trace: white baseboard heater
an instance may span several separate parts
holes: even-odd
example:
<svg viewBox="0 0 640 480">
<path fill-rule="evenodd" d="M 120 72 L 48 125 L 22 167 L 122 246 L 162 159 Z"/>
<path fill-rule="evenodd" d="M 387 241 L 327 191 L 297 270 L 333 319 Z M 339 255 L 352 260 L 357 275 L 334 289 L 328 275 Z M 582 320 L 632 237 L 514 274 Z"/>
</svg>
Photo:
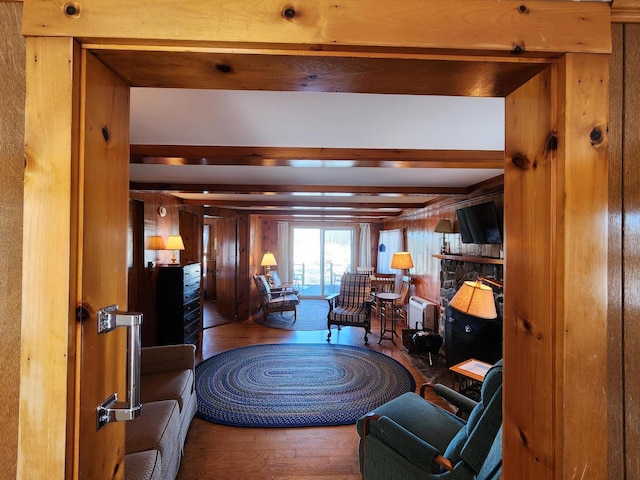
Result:
<svg viewBox="0 0 640 480">
<path fill-rule="evenodd" d="M 415 328 L 419 328 L 428 329 L 435 333 L 438 333 L 438 314 L 439 308 L 437 304 L 417 296 L 412 296 L 409 298 L 408 313 L 408 319 L 409 327 L 415 324 Z"/>
</svg>

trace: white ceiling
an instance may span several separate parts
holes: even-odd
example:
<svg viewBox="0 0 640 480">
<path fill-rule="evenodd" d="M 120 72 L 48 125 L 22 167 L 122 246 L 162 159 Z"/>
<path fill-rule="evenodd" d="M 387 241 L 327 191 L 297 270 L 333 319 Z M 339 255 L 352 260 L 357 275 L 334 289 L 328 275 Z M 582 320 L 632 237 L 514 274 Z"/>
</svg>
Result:
<svg viewBox="0 0 640 480">
<path fill-rule="evenodd" d="M 308 92 L 277 92 L 140 88 L 133 88 L 131 95 L 131 144 L 144 144 L 333 147 L 480 150 L 504 150 L 504 98 L 423 96 Z"/>
<path fill-rule="evenodd" d="M 487 98 L 331 93 L 247 91 L 133 88 L 131 92 L 131 145 L 173 145 L 295 147 L 441 150 L 504 150 L 504 98 Z M 131 181 L 139 183 L 235 185 L 317 185 L 423 187 L 467 187 L 501 175 L 502 169 L 401 168 L 397 166 L 348 168 L 353 164 L 344 160 L 335 163 L 305 159 L 282 166 L 220 164 L 214 165 L 187 165 L 169 160 L 162 164 L 131 163 Z M 348 192 L 310 195 L 272 192 L 268 194 L 187 192 L 178 190 L 168 192 L 186 200 L 227 202 L 231 205 L 241 202 L 249 210 L 253 204 L 265 205 L 278 200 L 321 206 L 337 200 L 362 204 L 369 202 L 395 204 L 399 196 L 361 195 L 348 197 Z M 434 196 L 413 194 L 410 201 L 423 202 Z"/>
</svg>

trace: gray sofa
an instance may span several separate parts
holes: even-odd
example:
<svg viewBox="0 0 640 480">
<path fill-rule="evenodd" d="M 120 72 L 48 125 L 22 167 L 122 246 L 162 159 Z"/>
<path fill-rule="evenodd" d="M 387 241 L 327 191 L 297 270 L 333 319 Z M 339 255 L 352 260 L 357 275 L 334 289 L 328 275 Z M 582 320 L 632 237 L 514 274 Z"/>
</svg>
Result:
<svg viewBox="0 0 640 480">
<path fill-rule="evenodd" d="M 195 414 L 197 406 L 194 382 L 195 378 L 195 345 L 169 345 L 167 346 L 147 347 L 142 349 L 140 390 L 142 407 L 140 416 L 126 425 L 125 480 L 174 479 L 177 475 L 189 426 Z"/>
</svg>

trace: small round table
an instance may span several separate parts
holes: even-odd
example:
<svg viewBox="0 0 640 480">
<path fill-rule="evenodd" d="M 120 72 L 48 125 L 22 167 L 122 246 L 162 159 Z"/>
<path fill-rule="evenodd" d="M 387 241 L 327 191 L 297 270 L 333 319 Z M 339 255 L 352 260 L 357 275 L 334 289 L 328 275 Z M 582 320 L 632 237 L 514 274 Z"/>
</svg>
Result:
<svg viewBox="0 0 640 480">
<path fill-rule="evenodd" d="M 391 340 L 395 346 L 394 336 L 398 336 L 395 330 L 396 326 L 395 311 L 393 303 L 401 297 L 399 294 L 387 292 L 375 293 L 375 297 L 381 301 L 380 312 L 380 320 L 381 326 L 379 343 L 383 340 Z M 387 330 L 387 315 L 389 306 L 391 309 L 391 329 Z M 384 335 L 389 332 L 390 336 L 388 337 Z"/>
</svg>

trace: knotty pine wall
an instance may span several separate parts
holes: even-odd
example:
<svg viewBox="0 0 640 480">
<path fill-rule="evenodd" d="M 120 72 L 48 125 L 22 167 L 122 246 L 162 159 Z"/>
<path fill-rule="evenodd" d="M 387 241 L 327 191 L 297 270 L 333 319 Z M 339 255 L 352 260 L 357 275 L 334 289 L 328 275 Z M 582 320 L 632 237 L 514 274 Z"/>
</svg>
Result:
<svg viewBox="0 0 640 480">
<path fill-rule="evenodd" d="M 415 268 L 410 271 L 413 280 L 410 295 L 417 295 L 436 303 L 440 302 L 440 260 L 431 256 L 439 253 L 442 241 L 442 234 L 436 234 L 433 230 L 440 219 L 450 219 L 455 231 L 459 231 L 455 210 L 483 202 L 494 201 L 498 210 L 499 220 L 502 221 L 503 195 L 499 193 L 463 200 L 443 207 L 422 209 L 412 212 L 393 221 L 371 225 L 371 251 L 372 265 L 376 268 L 378 238 L 380 230 L 403 229 L 406 247 L 411 253 Z M 278 252 L 278 240 L 277 221 L 254 218 L 251 227 L 251 268 L 252 274 L 264 272 L 260 262 L 263 254 L 268 250 Z M 459 233 L 445 235 L 450 245 L 450 252 L 468 255 L 476 255 L 499 258 L 502 245 L 484 245 L 462 244 Z M 359 225 L 348 225 L 356 228 L 356 252 L 359 251 Z M 255 291 L 252 286 L 252 304 L 256 304 Z M 328 225 L 317 225 L 322 228 Z"/>
<path fill-rule="evenodd" d="M 158 251 L 148 249 L 150 236 L 161 235 L 166 243 L 168 236 L 180 234 L 179 221 L 179 211 L 183 209 L 201 214 L 200 207 L 183 205 L 180 199 L 173 196 L 157 192 L 130 191 L 130 199 L 144 203 L 143 226 L 143 244 L 144 252 L 142 264 L 134 264 L 129 271 L 129 310 L 138 311 L 144 313 L 144 321 L 142 330 L 143 340 L 143 346 L 155 345 L 157 339 L 156 316 L 156 298 L 157 266 L 165 263 L 169 263 L 174 252 L 168 251 Z M 159 215 L 159 209 L 162 205 L 167 210 L 167 214 L 164 218 Z M 180 262 L 180 251 L 175 252 L 177 261 Z M 133 230 L 134 226 L 130 224 L 129 228 Z"/>
<path fill-rule="evenodd" d="M 490 201 L 494 201 L 498 211 L 499 221 L 502 221 L 503 195 L 499 193 L 465 200 L 442 207 L 420 209 L 393 221 L 383 224 L 380 229 L 404 229 L 406 248 L 411 252 L 415 268 L 410 271 L 413 280 L 412 295 L 416 295 L 438 304 L 440 303 L 440 260 L 431 256 L 440 253 L 442 242 L 442 234 L 434 232 L 435 227 L 440 219 L 449 219 L 455 232 L 460 232 L 456 216 L 456 209 Z M 467 255 L 477 255 L 488 257 L 499 258 L 502 245 L 485 245 L 463 244 L 459 233 L 446 234 L 445 238 L 449 244 L 449 252 Z"/>
<path fill-rule="evenodd" d="M 25 96 L 25 62 L 26 56 L 25 41 L 21 34 L 22 3 L 0 2 L 0 30 L 2 34 L 2 46 L 0 50 L 0 68 L 3 86 L 0 90 L 0 164 L 2 168 L 0 179 L 0 237 L 5 247 L 0 258 L 0 289 L 2 296 L 0 303 L 0 368 L 3 377 L 2 396 L 2 413 L 0 417 L 0 443 L 4 446 L 0 450 L 0 468 L 3 478 L 16 478 L 20 373 L 20 357 L 22 285 L 23 193 L 25 158 L 24 154 Z M 27 267 L 46 269 L 47 265 L 32 265 Z"/>
</svg>

